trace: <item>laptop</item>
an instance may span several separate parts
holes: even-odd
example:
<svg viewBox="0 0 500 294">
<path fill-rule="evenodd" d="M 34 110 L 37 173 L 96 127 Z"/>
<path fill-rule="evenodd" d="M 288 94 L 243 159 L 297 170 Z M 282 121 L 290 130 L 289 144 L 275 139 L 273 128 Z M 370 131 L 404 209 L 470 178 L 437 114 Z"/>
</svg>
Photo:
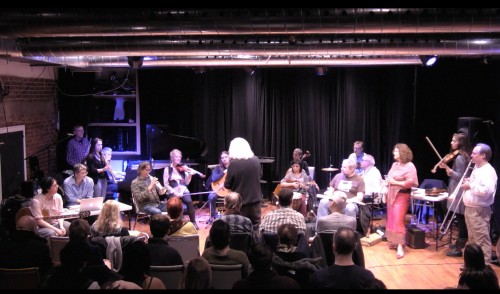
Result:
<svg viewBox="0 0 500 294">
<path fill-rule="evenodd" d="M 93 198 L 87 198 L 81 199 L 80 207 L 79 210 L 80 212 L 85 211 L 99 211 L 102 209 L 104 197 L 97 197 Z"/>
</svg>

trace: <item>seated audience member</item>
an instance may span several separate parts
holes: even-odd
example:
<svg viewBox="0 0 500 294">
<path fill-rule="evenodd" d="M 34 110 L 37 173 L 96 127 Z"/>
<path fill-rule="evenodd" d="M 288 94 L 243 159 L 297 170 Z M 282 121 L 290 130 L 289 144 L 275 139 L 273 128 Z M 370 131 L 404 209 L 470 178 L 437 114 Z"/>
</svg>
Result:
<svg viewBox="0 0 500 294">
<path fill-rule="evenodd" d="M 0 268 L 17 268 L 38 267 L 41 280 L 43 280 L 49 271 L 52 269 L 53 265 L 48 244 L 46 239 L 37 236 L 36 233 L 38 228 L 36 220 L 31 216 L 26 215 L 21 217 L 20 217 L 16 225 L 16 231 L 11 235 L 11 239 L 5 239 L 0 241 Z"/>
<path fill-rule="evenodd" d="M 137 203 L 140 211 L 151 215 L 160 214 L 166 211 L 166 203 L 160 200 L 159 195 L 165 194 L 167 190 L 166 188 L 160 186 L 157 178 L 150 176 L 151 169 L 151 165 L 148 161 L 144 161 L 139 164 L 138 170 L 137 168 L 138 177 L 132 181 L 131 188 L 132 196 Z"/>
<path fill-rule="evenodd" d="M 227 196 L 224 198 L 224 202 L 225 214 L 219 218 L 229 224 L 230 229 L 231 233 L 253 233 L 253 227 L 250 219 L 240 214 L 240 210 L 242 206 L 242 200 L 240 194 L 236 192 L 229 192 Z"/>
<path fill-rule="evenodd" d="M 333 241 L 333 250 L 335 257 L 335 263 L 326 268 L 323 268 L 315 272 L 310 281 L 311 287 L 321 289 L 361 289 L 366 282 L 375 278 L 372 272 L 358 265 L 354 264 L 352 257 L 353 252 L 357 244 L 357 239 L 356 232 L 350 228 L 340 227 L 334 236 Z"/>
<path fill-rule="evenodd" d="M 291 224 L 284 224 L 278 227 L 278 236 L 279 238 L 276 251 L 272 261 L 273 261 L 272 266 L 279 274 L 293 278 L 299 284 L 301 288 L 308 288 L 311 274 L 320 268 L 316 259 L 307 258 L 305 253 L 298 251 L 297 245 L 298 237 L 298 232 L 295 226 Z"/>
<path fill-rule="evenodd" d="M 267 214 L 263 219 L 260 225 L 261 232 L 276 233 L 279 226 L 286 223 L 292 224 L 296 226 L 299 232 L 305 233 L 306 227 L 305 219 L 303 215 L 296 211 L 291 208 L 293 193 L 290 189 L 284 188 L 279 192 L 278 199 L 280 208 L 273 211 Z"/>
<path fill-rule="evenodd" d="M 174 248 L 169 246 L 167 239 L 167 233 L 170 228 L 170 221 L 167 215 L 158 214 L 152 216 L 150 222 L 150 229 L 153 237 L 148 239 L 148 243 L 147 245 L 150 250 L 151 254 L 151 265 L 160 266 L 179 265 L 183 264 L 182 258 L 178 251 Z M 171 287 L 173 286 L 167 285 L 165 285 Z"/>
<path fill-rule="evenodd" d="M 63 210 L 63 201 L 61 195 L 57 193 L 58 189 L 58 185 L 55 179 L 51 177 L 45 177 L 40 182 L 40 186 L 42 190 L 42 193 L 35 196 L 32 201 L 30 207 L 32 215 L 36 220 L 39 228 L 38 231 L 38 235 L 43 238 L 48 239 L 52 236 L 65 236 L 69 227 L 70 223 L 61 219 L 44 220 L 44 217 L 55 216 L 60 216 Z"/>
<path fill-rule="evenodd" d="M 125 281 L 132 282 L 140 286 L 144 289 L 166 289 L 166 287 L 160 279 L 150 276 L 151 257 L 150 250 L 143 241 L 137 240 L 128 245 L 128 249 L 123 252 L 123 261 L 122 266 L 119 272 Z"/>
<path fill-rule="evenodd" d="M 335 232 L 341 227 L 347 227 L 356 230 L 357 222 L 355 217 L 349 216 L 344 214 L 344 210 L 346 206 L 347 197 L 344 191 L 335 191 L 330 202 L 330 209 L 331 213 L 328 215 L 320 218 L 317 222 L 317 233 L 328 232 Z"/>
<path fill-rule="evenodd" d="M 481 247 L 476 244 L 472 243 L 467 245 L 464 250 L 464 269 L 460 275 L 457 288 L 464 289 L 499 289 L 499 283 L 497 275 L 490 265 L 486 265 L 484 259 L 484 254 Z"/>
<path fill-rule="evenodd" d="M 257 243 L 253 245 L 248 254 L 248 258 L 253 269 L 253 270 L 247 277 L 235 282 L 232 289 L 300 289 L 300 288 L 297 282 L 291 278 L 285 276 L 279 275 L 276 271 L 272 269 L 272 262 L 273 254 L 268 246 L 264 244 Z"/>
<path fill-rule="evenodd" d="M 122 226 L 120 210 L 118 202 L 114 200 L 109 200 L 104 203 L 96 221 L 92 224 L 91 231 L 92 237 L 103 236 L 101 237 L 114 236 L 130 236 L 128 229 Z"/>
<path fill-rule="evenodd" d="M 63 183 L 63 187 L 68 206 L 79 205 L 82 199 L 87 198 L 93 198 L 94 189 L 93 191 L 94 185 L 93 179 L 87 176 L 88 173 L 87 168 L 84 164 L 78 163 L 73 166 L 73 175 L 65 179 Z"/>
<path fill-rule="evenodd" d="M 90 254 L 90 248 L 88 244 L 83 242 L 70 242 L 60 251 L 61 266 L 55 267 L 51 272 L 46 280 L 42 284 L 42 289 L 100 289 L 99 284 L 86 276 L 83 271 Z"/>
<path fill-rule="evenodd" d="M 208 262 L 202 257 L 198 257 L 190 260 L 184 272 L 180 285 L 180 289 L 193 290 L 210 289 L 212 288 L 211 284 L 212 280 L 212 273 L 211 268 Z"/>
<path fill-rule="evenodd" d="M 199 234 L 192 222 L 187 221 L 183 219 L 183 208 L 181 199 L 177 197 L 170 197 L 167 202 L 167 211 L 170 218 L 170 228 L 168 234 L 170 236 L 179 236 L 186 235 Z"/>
<path fill-rule="evenodd" d="M 243 274 L 247 272 L 249 261 L 245 253 L 242 251 L 231 249 L 229 248 L 230 234 L 230 229 L 228 224 L 221 219 L 215 221 L 210 229 L 210 239 L 212 243 L 212 246 L 204 250 L 202 256 L 207 260 L 209 264 L 220 264 L 225 265 L 242 264 L 243 270 Z"/>
</svg>

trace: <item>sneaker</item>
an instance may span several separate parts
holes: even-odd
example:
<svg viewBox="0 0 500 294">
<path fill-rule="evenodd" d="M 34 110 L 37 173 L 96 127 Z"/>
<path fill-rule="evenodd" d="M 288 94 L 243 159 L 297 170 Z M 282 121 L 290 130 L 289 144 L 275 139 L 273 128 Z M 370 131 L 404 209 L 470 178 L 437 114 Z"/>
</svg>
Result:
<svg viewBox="0 0 500 294">
<path fill-rule="evenodd" d="M 447 252 L 446 255 L 450 257 L 462 257 L 463 255 L 462 250 L 457 248 L 456 246 L 455 248 Z"/>
</svg>

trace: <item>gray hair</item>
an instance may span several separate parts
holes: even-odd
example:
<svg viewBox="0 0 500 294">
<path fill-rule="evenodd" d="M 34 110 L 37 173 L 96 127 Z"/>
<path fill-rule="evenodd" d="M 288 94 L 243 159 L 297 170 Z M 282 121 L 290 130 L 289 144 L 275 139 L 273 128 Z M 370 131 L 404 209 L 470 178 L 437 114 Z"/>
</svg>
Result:
<svg viewBox="0 0 500 294">
<path fill-rule="evenodd" d="M 239 137 L 235 137 L 231 142 L 228 151 L 230 159 L 248 159 L 254 156 L 254 154 L 248 142 L 248 141 L 243 138 Z"/>
<path fill-rule="evenodd" d="M 367 154 L 365 153 L 362 159 L 367 161 L 368 162 L 370 166 L 374 166 L 375 164 L 375 160 L 373 156 L 369 154 Z"/>
</svg>

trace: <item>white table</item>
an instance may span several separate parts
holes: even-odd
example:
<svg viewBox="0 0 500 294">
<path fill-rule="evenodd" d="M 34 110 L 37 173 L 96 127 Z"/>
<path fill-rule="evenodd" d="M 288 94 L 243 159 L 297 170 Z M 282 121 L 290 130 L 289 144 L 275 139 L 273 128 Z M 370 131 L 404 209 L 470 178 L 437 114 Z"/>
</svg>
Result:
<svg viewBox="0 0 500 294">
<path fill-rule="evenodd" d="M 62 215 L 75 215 L 80 213 L 80 209 L 79 211 L 80 206 L 78 205 L 71 205 L 73 206 L 69 206 L 69 208 L 65 208 L 61 214 Z M 129 229 L 131 228 L 130 221 L 131 216 L 130 215 L 130 211 L 132 210 L 132 206 L 124 203 L 118 202 L 119 206 L 119 210 L 122 212 L 128 212 L 128 215 Z M 92 211 L 90 211 L 90 216 L 98 215 L 100 214 L 100 210 L 96 210 Z"/>
<path fill-rule="evenodd" d="M 414 206 L 427 206 L 433 208 L 434 214 L 435 224 L 436 228 L 432 228 L 435 232 L 436 252 L 439 247 L 445 244 L 438 245 L 440 236 L 439 235 L 439 229 L 438 222 L 436 214 L 435 204 L 447 199 L 448 197 L 448 193 L 440 193 L 440 194 L 436 196 L 432 195 L 425 195 L 413 193 L 411 194 L 412 214 L 412 220 L 416 217 L 419 218 L 415 215 Z M 417 199 L 424 202 L 418 203 Z"/>
</svg>

